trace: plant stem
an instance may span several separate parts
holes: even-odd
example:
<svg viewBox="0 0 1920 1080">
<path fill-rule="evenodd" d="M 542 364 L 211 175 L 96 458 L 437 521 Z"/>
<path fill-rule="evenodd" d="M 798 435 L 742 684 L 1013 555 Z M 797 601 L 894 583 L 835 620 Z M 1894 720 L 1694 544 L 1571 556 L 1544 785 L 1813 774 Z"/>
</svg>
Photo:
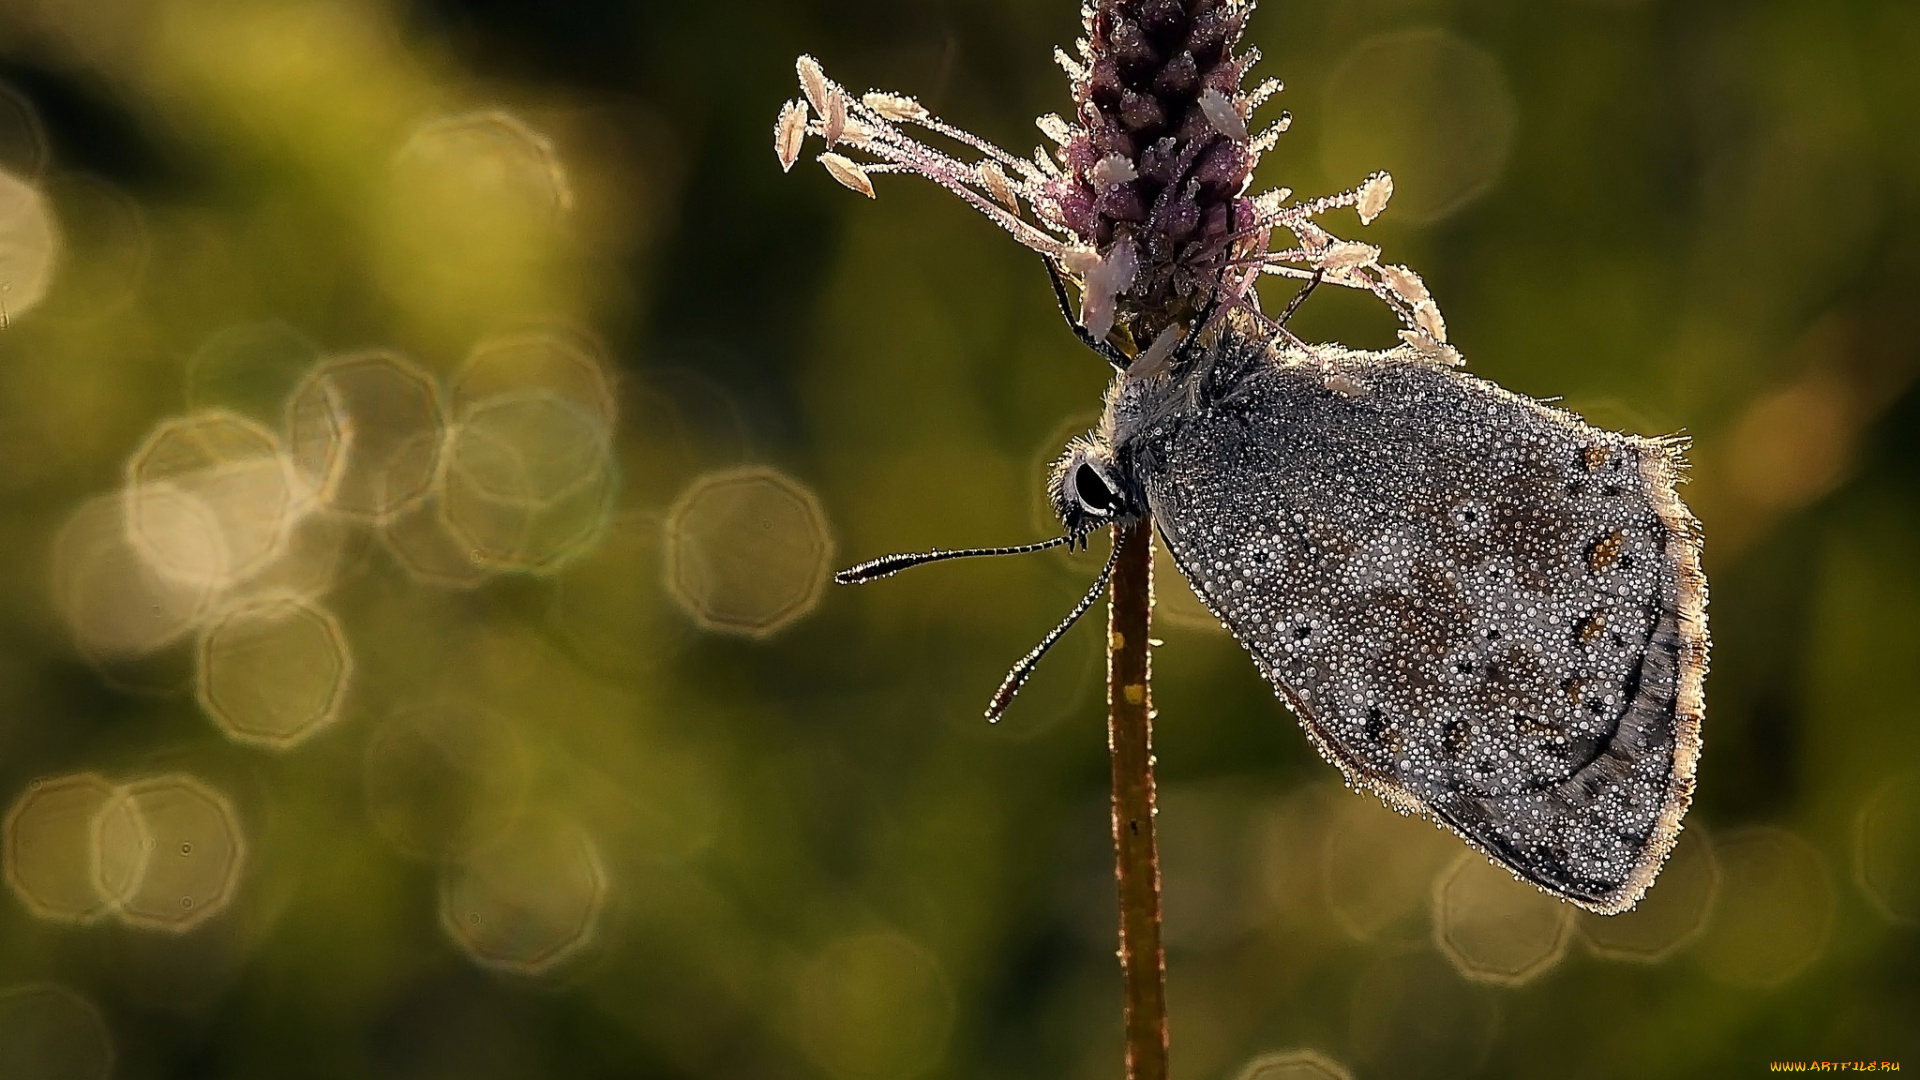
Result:
<svg viewBox="0 0 1920 1080">
<path fill-rule="evenodd" d="M 1154 826 L 1155 793 L 1151 739 L 1152 716 L 1149 637 L 1152 602 L 1152 524 L 1145 515 L 1135 526 L 1114 529 L 1114 542 L 1121 547 L 1112 578 L 1108 646 L 1109 744 L 1112 774 L 1112 807 L 1119 909 L 1119 957 L 1123 974 L 1127 1080 L 1166 1080 L 1169 1072 L 1164 952 L 1161 939 L 1160 881 Z"/>
</svg>

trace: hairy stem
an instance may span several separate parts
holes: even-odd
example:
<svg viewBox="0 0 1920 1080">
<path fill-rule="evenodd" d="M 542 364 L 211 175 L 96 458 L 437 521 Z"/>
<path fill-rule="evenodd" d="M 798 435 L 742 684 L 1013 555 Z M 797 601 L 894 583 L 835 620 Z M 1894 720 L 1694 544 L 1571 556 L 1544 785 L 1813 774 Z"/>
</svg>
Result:
<svg viewBox="0 0 1920 1080">
<path fill-rule="evenodd" d="M 1135 526 L 1114 529 L 1114 542 L 1121 547 L 1112 577 L 1108 643 L 1109 744 L 1112 774 L 1112 804 L 1119 911 L 1119 957 L 1123 973 L 1127 1080 L 1167 1080 L 1168 1046 L 1164 953 L 1161 937 L 1160 880 L 1155 837 L 1149 635 L 1152 603 L 1152 524 L 1144 515 Z"/>
</svg>

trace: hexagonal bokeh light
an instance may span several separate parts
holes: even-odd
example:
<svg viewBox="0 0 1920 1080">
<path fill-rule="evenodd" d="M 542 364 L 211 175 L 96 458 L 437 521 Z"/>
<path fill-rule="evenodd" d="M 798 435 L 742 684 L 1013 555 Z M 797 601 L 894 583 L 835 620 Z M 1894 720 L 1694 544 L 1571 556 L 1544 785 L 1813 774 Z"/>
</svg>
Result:
<svg viewBox="0 0 1920 1080">
<path fill-rule="evenodd" d="M 292 596 L 271 596 L 237 606 L 218 617 L 202 637 L 198 657 L 198 696 L 202 708 L 230 737 L 240 741 L 282 750 L 301 742 L 337 718 L 352 666 L 344 631 L 331 613 Z"/>
<path fill-rule="evenodd" d="M 1424 907 L 1431 896 L 1435 876 L 1451 863 L 1458 853 L 1458 843 L 1430 823 L 1389 810 L 1373 797 L 1344 792 L 1335 795 L 1332 819 L 1324 847 L 1326 901 L 1338 925 L 1357 941 L 1397 937 L 1409 939 L 1423 928 L 1409 925 L 1412 913 Z"/>
<path fill-rule="evenodd" d="M 458 863 L 448 864 L 441 877 L 441 922 L 452 941 L 481 966 L 523 975 L 544 975 L 583 952 L 594 940 L 609 886 L 597 847 L 588 833 L 564 819 L 541 813 L 516 822 L 510 831 Z"/>
<path fill-rule="evenodd" d="M 1724 836 L 1717 847 L 1722 880 L 1710 922 L 1695 951 L 1702 965 L 1711 976 L 1730 985 L 1750 987 L 1778 986 L 1806 971 L 1825 954 L 1831 937 L 1837 899 L 1825 859 L 1817 848 L 1796 833 L 1774 827 L 1749 827 Z"/>
<path fill-rule="evenodd" d="M 702 629 L 755 638 L 771 636 L 805 615 L 818 601 L 829 576 L 832 542 L 824 512 L 812 492 L 785 474 L 759 466 L 711 473 L 694 481 L 680 496 L 667 516 L 667 585 L 672 596 Z"/>
<path fill-rule="evenodd" d="M 8 886 L 35 916 L 57 921 L 80 923 L 93 921 L 106 913 L 110 904 L 97 885 L 93 841 L 98 818 L 115 793 L 114 785 L 96 773 L 80 773 L 33 780 L 8 811 L 4 825 L 5 873 Z"/>
<path fill-rule="evenodd" d="M 98 1008 L 86 998 L 63 986 L 42 983 L 11 986 L 0 990 L 0 1075 L 13 1080 L 104 1080 L 112 1074 L 115 1056 L 111 1034 Z"/>
<path fill-rule="evenodd" d="M 53 603 L 82 653 L 98 661 L 114 661 L 145 656 L 169 645 L 190 633 L 208 610 L 216 591 L 213 582 L 204 578 L 182 578 L 161 573 L 132 542 L 125 498 L 116 493 L 87 500 L 69 517 L 54 540 L 50 572 Z M 208 536 L 214 531 L 210 515 L 202 520 Z"/>
<path fill-rule="evenodd" d="M 502 393 L 465 407 L 447 443 L 439 503 L 448 531 L 478 564 L 496 569 L 541 572 L 555 569 L 586 551 L 597 540 L 609 520 L 616 481 L 609 430 L 597 415 L 552 391 L 537 389 Z"/>
<path fill-rule="evenodd" d="M 879 1080 L 912 1077 L 927 1071 L 937 1061 L 951 1030 L 954 1008 L 951 985 L 937 957 L 920 942 L 892 930 L 870 930 L 845 936 L 828 944 L 798 972 L 794 987 L 794 1027 L 807 1052 L 828 1074 L 850 1080 Z"/>
<path fill-rule="evenodd" d="M 1517 985 L 1530 981 L 1555 966 L 1564 954 L 1570 934 L 1573 907 L 1516 878 L 1509 871 L 1493 865 L 1477 853 L 1464 854 L 1436 881 L 1434 889 L 1434 939 L 1443 954 L 1466 978 L 1502 985 Z"/>
<path fill-rule="evenodd" d="M 1920 779 L 1910 774 L 1892 778 L 1870 793 L 1855 818 L 1853 854 L 1855 880 L 1870 902 L 1887 920 L 1904 924 L 1920 923 Z"/>
<path fill-rule="evenodd" d="M 1353 1074 L 1336 1060 L 1314 1050 L 1298 1049 L 1263 1055 L 1248 1063 L 1236 1080 L 1353 1080 Z"/>
<path fill-rule="evenodd" d="M 484 708 L 458 701 L 406 707 L 387 717 L 368 739 L 363 766 L 363 782 L 370 816 L 383 838 L 403 853 L 422 858 L 462 857 L 496 840 L 519 817 L 526 794 L 529 769 L 520 741 L 509 722 Z"/>
<path fill-rule="evenodd" d="M 1591 953 L 1612 960 L 1652 963 L 1666 959 L 1698 938 L 1707 924 L 1719 887 L 1720 873 L 1712 842 L 1701 824 L 1693 823 L 1685 829 L 1652 887 L 1631 911 L 1606 917 L 1583 911 L 1576 916 L 1576 924 Z"/>
<path fill-rule="evenodd" d="M 183 933 L 222 912 L 235 897 L 246 858 L 245 844 L 234 809 L 225 797 L 195 778 L 182 774 L 167 774 L 137 781 L 119 787 L 98 820 L 96 865 L 100 884 L 122 922 L 140 928 Z"/>
<path fill-rule="evenodd" d="M 262 425 L 230 411 L 212 410 L 164 420 L 129 459 L 125 492 L 130 540 L 155 569 L 169 577 L 224 589 L 255 574 L 281 553 L 303 502 L 279 438 Z"/>
<path fill-rule="evenodd" d="M 587 411 L 609 430 L 615 422 L 617 409 L 612 379 L 598 347 L 582 336 L 555 330 L 536 330 L 488 338 L 475 346 L 449 384 L 449 402 L 456 419 L 470 409 L 493 398 L 533 390 L 547 391 Z"/>
<path fill-rule="evenodd" d="M 376 523 L 426 497 L 437 472 L 444 423 L 438 389 L 432 378 L 406 358 L 389 350 L 375 350 L 327 359 L 310 371 L 295 390 L 286 408 L 291 456 L 300 476 L 330 510 L 356 520 Z"/>
<path fill-rule="evenodd" d="M 43 299 L 53 278 L 61 247 L 58 226 L 45 194 L 36 184 L 0 168 L 0 303 L 9 321 L 30 311 Z"/>
</svg>

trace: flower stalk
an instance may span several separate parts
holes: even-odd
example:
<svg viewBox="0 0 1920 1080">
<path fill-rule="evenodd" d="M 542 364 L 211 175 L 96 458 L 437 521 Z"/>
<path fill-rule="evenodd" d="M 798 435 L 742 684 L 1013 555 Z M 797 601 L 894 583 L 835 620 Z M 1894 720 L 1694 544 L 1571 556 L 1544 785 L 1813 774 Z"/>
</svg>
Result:
<svg viewBox="0 0 1920 1080">
<path fill-rule="evenodd" d="M 1122 972 L 1126 1075 L 1129 1080 L 1167 1080 L 1169 1051 L 1160 883 L 1155 826 L 1155 785 L 1153 772 L 1150 631 L 1152 600 L 1152 524 L 1145 516 L 1132 526 L 1115 526 L 1114 542 L 1121 548 L 1113 572 L 1108 631 L 1108 732 L 1111 770 L 1111 805 L 1119 911 L 1119 956 Z"/>
</svg>

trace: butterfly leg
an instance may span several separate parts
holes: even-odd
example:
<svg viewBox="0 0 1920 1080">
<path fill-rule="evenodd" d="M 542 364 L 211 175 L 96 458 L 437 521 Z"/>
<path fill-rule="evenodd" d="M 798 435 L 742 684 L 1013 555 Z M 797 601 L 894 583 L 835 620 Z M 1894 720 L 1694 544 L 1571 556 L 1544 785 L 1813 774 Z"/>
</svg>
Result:
<svg viewBox="0 0 1920 1080">
<path fill-rule="evenodd" d="M 1211 320 L 1221 305 L 1221 292 L 1217 286 L 1209 292 L 1208 299 L 1191 323 L 1173 355 L 1175 366 L 1185 364 L 1197 342 L 1201 332 Z"/>
<path fill-rule="evenodd" d="M 1044 261 L 1062 315 L 1077 337 L 1088 347 L 1104 358 L 1118 371 L 1125 372 L 1130 364 L 1129 358 L 1110 342 L 1094 337 L 1089 329 L 1078 318 L 1073 309 L 1064 280 L 1055 261 L 1045 257 Z"/>
<path fill-rule="evenodd" d="M 1324 270 L 1316 269 L 1306 285 L 1293 297 L 1277 319 L 1257 315 L 1258 319 L 1272 328 L 1272 332 L 1264 348 L 1270 349 L 1282 336 L 1303 351 L 1312 354 L 1311 348 L 1285 325 L 1323 278 Z"/>
<path fill-rule="evenodd" d="M 1292 316 L 1321 282 L 1324 274 L 1324 269 L 1316 269 L 1307 283 L 1289 302 L 1283 310 L 1276 321 L 1279 328 L 1283 329 Z"/>
</svg>

